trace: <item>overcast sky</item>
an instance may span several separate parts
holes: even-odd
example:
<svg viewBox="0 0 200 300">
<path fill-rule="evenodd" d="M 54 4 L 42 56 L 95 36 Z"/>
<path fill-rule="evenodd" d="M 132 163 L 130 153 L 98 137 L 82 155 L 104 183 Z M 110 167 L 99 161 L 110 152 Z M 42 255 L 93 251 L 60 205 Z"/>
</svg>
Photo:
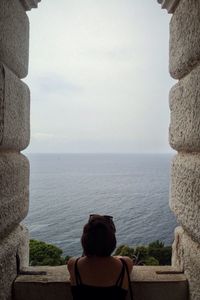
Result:
<svg viewBox="0 0 200 300">
<path fill-rule="evenodd" d="M 33 10 L 29 13 L 31 29 L 29 75 L 25 80 L 31 88 L 31 141 L 28 151 L 33 152 L 137 152 L 171 152 L 168 143 L 168 131 L 169 119 L 168 96 L 169 89 L 174 83 L 168 74 L 168 29 L 170 17 L 166 11 L 162 10 L 156 0 L 50 0 L 42 0 L 38 9 Z"/>
</svg>

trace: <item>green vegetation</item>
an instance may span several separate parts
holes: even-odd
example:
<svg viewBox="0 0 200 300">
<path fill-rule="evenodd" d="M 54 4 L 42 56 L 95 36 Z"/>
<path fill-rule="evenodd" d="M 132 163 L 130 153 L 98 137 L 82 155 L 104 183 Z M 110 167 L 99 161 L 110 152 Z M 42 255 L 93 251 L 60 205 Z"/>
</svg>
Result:
<svg viewBox="0 0 200 300">
<path fill-rule="evenodd" d="M 164 243 L 157 240 L 151 243 L 147 246 L 130 247 L 126 245 L 122 245 L 118 247 L 114 254 L 115 255 L 128 256 L 134 260 L 137 265 L 171 265 L 171 256 L 172 250 L 171 246 L 164 246 Z M 41 266 L 48 265 L 53 266 L 66 264 L 70 257 L 69 256 L 63 257 L 62 255 L 63 251 L 58 247 L 41 241 L 35 240 L 30 240 L 30 265 L 35 266 Z"/>
<path fill-rule="evenodd" d="M 47 265 L 54 266 L 61 265 L 65 264 L 69 257 L 64 258 L 62 255 L 63 251 L 59 248 L 56 246 L 41 241 L 35 240 L 30 240 L 30 265 L 35 266 L 42 266 Z"/>
<path fill-rule="evenodd" d="M 164 243 L 161 242 L 157 240 L 151 243 L 147 246 L 130 247 L 126 245 L 122 245 L 118 247 L 114 255 L 128 256 L 129 257 L 133 259 L 137 265 L 171 265 L 171 260 L 172 250 L 171 246 L 164 246 Z"/>
</svg>

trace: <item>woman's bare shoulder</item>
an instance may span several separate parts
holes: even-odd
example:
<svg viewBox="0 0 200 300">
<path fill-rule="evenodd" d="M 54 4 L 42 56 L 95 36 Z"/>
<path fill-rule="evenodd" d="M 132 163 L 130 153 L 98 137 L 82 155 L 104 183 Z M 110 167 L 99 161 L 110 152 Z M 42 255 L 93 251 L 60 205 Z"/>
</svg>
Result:
<svg viewBox="0 0 200 300">
<path fill-rule="evenodd" d="M 75 280 L 74 267 L 75 263 L 77 259 L 76 257 L 73 257 L 69 259 L 67 263 L 67 267 L 70 275 L 70 281 L 73 286 L 75 284 Z"/>
<path fill-rule="evenodd" d="M 121 259 L 123 259 L 126 263 L 128 267 L 130 273 L 131 273 L 133 266 L 133 260 L 127 256 L 114 256 L 114 258 Z"/>
<path fill-rule="evenodd" d="M 72 257 L 68 260 L 67 265 L 69 271 L 73 269 L 74 267 L 74 265 L 77 259 L 77 257 Z"/>
</svg>

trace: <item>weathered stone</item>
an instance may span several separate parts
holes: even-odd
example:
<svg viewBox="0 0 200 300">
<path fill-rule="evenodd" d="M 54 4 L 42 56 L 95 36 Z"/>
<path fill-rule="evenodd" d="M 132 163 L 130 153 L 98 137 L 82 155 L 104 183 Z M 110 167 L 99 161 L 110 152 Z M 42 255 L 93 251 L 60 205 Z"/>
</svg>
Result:
<svg viewBox="0 0 200 300">
<path fill-rule="evenodd" d="M 184 232 L 184 229 L 180 226 L 178 227 L 176 227 L 174 233 L 174 241 L 172 245 L 172 266 L 184 272 L 183 258 L 184 252 L 183 254 L 182 241 L 182 236 Z"/>
<path fill-rule="evenodd" d="M 4 119 L 4 94 L 5 88 L 4 83 L 5 85 L 4 75 L 2 67 L 0 67 L 0 142 L 1 142 L 3 135 Z"/>
<path fill-rule="evenodd" d="M 27 229 L 23 226 L 20 225 L 4 239 L 0 240 L 0 300 L 11 300 L 12 286 L 13 282 L 17 275 L 17 261 L 20 261 L 23 267 L 28 267 L 28 244 L 29 238 Z M 17 260 L 17 254 L 19 258 Z"/>
<path fill-rule="evenodd" d="M 175 10 L 180 0 L 158 0 L 158 3 L 160 3 L 162 8 L 162 9 L 166 9 L 168 13 L 174 13 Z"/>
<path fill-rule="evenodd" d="M 200 154 L 188 154 L 180 153 L 174 157 L 172 164 L 171 180 L 170 195 L 170 206 L 173 211 L 177 217 L 179 222 L 184 228 L 192 237 L 196 241 L 200 242 L 200 185 Z"/>
<path fill-rule="evenodd" d="M 189 282 L 189 288 L 190 300 L 199 300 L 200 294 L 200 244 L 193 241 L 189 235 L 181 227 L 177 227 L 175 233 L 175 241 L 173 245 L 173 249 L 172 262 L 173 266 L 181 268 L 183 268 L 186 276 Z"/>
<path fill-rule="evenodd" d="M 200 1 L 192 0 L 181 0 L 172 17 L 170 24 L 170 61 L 169 67 L 171 76 L 176 79 L 180 79 L 191 71 L 194 66 L 200 62 Z"/>
<path fill-rule="evenodd" d="M 29 163 L 27 159 L 24 155 L 16 153 L 5 153 L 1 152 L 0 155 L 0 239 L 6 235 L 9 232 L 23 220 L 27 214 L 29 204 L 28 200 L 29 194 Z"/>
<path fill-rule="evenodd" d="M 24 149 L 28 146 L 30 138 L 30 94 L 28 86 L 23 82 L 4 66 L 5 65 L 0 64 L 0 149 L 12 149 L 20 151 Z"/>
<path fill-rule="evenodd" d="M 182 273 L 176 273 L 177 269 L 170 266 L 134 266 L 131 278 L 132 284 L 133 296 L 134 300 L 187 300 L 187 295 L 188 293 L 186 276 Z M 66 266 L 61 266 L 57 267 L 30 267 L 25 270 L 32 272 L 46 272 L 46 275 L 28 275 L 18 276 L 14 284 L 14 294 L 15 296 L 13 300 L 42 300 L 46 299 L 51 300 L 71 300 L 72 297 L 70 289 L 69 276 Z M 128 295 L 127 300 L 131 299 Z"/>
<path fill-rule="evenodd" d="M 169 133 L 169 139 L 171 147 L 179 151 L 200 152 L 200 67 L 198 66 L 188 75 L 182 79 L 171 89 L 170 94 L 170 101 L 171 119 Z"/>
<path fill-rule="evenodd" d="M 38 3 L 42 0 L 20 0 L 23 6 L 26 11 L 31 10 L 32 8 L 36 8 L 38 7 Z"/>
<path fill-rule="evenodd" d="M 28 72 L 28 61 L 29 39 L 29 21 L 25 11 L 21 4 L 19 0 L 11 1 L 5 0 L 1 0 L 0 3 L 0 56 L 0 61 L 6 64 L 18 77 L 22 78 L 26 76 Z"/>
<path fill-rule="evenodd" d="M 17 253 L 19 261 L 18 260 L 19 267 L 20 272 L 29 266 L 29 255 L 30 251 L 29 246 L 29 232 L 26 226 L 22 224 L 20 224 L 19 226 L 19 230 L 20 228 L 22 232 L 22 238 L 20 238 L 20 242 L 18 247 L 17 249 Z"/>
</svg>

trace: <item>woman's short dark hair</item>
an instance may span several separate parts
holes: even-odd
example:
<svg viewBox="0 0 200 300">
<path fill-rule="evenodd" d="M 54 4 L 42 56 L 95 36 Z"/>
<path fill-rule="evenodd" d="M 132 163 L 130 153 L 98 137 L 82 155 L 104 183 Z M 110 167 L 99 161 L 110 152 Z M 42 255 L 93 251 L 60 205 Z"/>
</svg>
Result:
<svg viewBox="0 0 200 300">
<path fill-rule="evenodd" d="M 110 256 L 111 254 L 114 250 L 116 246 L 116 242 L 115 231 L 114 223 L 109 221 L 103 216 L 100 216 L 100 215 L 88 221 L 88 223 L 84 226 L 83 231 L 83 233 L 81 239 L 82 246 L 84 251 L 84 255 L 89 256 L 93 256 L 93 255 L 101 257 Z"/>
</svg>

